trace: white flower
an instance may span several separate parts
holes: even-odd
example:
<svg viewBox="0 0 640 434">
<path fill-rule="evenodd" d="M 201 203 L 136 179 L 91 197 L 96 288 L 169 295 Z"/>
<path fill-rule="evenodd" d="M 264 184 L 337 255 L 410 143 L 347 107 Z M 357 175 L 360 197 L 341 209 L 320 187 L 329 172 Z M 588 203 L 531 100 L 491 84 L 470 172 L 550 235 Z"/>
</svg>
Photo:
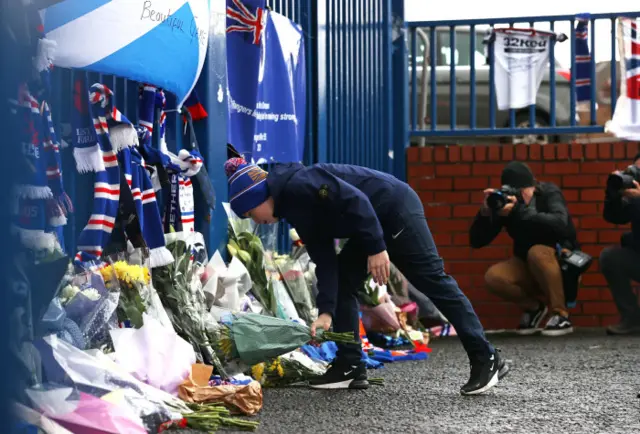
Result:
<svg viewBox="0 0 640 434">
<path fill-rule="evenodd" d="M 69 300 L 75 296 L 80 290 L 77 286 L 74 286 L 70 284 L 67 285 L 67 286 L 62 289 L 61 293 L 60 298 L 64 300 Z"/>
<path fill-rule="evenodd" d="M 101 297 L 100 293 L 94 288 L 89 288 L 82 291 L 82 294 L 89 299 L 93 301 L 99 300 Z"/>
</svg>

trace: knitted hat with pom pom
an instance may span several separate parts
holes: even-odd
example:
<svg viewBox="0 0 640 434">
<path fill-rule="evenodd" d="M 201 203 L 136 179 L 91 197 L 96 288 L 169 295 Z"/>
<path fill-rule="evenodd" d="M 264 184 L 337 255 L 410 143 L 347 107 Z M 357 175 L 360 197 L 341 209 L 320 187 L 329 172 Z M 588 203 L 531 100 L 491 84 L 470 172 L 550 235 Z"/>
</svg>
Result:
<svg viewBox="0 0 640 434">
<path fill-rule="evenodd" d="M 225 171 L 228 178 L 229 188 L 229 202 L 234 213 L 243 219 L 246 213 L 265 202 L 269 197 L 268 187 L 266 182 L 268 173 L 256 165 L 247 163 L 243 158 L 230 158 L 225 164 Z"/>
</svg>

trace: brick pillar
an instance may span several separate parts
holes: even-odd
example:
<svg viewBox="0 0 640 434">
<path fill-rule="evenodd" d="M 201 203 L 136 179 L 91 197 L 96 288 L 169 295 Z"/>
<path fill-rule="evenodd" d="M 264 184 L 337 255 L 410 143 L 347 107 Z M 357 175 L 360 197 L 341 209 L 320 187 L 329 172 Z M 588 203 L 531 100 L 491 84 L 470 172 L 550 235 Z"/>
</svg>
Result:
<svg viewBox="0 0 640 434">
<path fill-rule="evenodd" d="M 577 305 L 571 312 L 575 326 L 605 326 L 618 321 L 617 312 L 603 277 L 600 273 L 597 259 L 604 246 L 619 243 L 620 236 L 628 227 L 611 225 L 603 220 L 602 211 L 606 178 L 610 172 L 627 166 L 640 148 L 637 142 L 624 143 L 525 145 L 458 145 L 409 148 L 407 154 L 408 183 L 417 191 L 423 202 L 426 215 L 440 254 L 444 258 L 446 270 L 454 276 L 472 302 L 486 329 L 515 328 L 521 311 L 515 306 L 501 301 L 487 292 L 483 279 L 484 273 L 491 264 L 508 258 L 511 254 L 512 241 L 504 231 L 490 246 L 475 250 L 469 248 L 468 229 L 483 200 L 483 188 L 500 188 L 500 173 L 505 163 L 512 160 L 525 161 L 539 180 L 553 182 L 562 188 L 578 232 L 578 238 L 583 250 L 597 258 L 589 272 L 584 275 Z"/>
</svg>

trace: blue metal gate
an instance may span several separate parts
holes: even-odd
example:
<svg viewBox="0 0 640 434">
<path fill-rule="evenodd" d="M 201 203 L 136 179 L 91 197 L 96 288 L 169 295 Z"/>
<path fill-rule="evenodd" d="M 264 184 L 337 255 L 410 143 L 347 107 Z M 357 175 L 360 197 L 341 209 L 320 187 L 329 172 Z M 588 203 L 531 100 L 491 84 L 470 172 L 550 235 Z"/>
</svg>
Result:
<svg viewBox="0 0 640 434">
<path fill-rule="evenodd" d="M 406 88 L 406 53 L 404 39 L 398 29 L 402 24 L 403 1 L 385 0 L 266 0 L 269 8 L 288 17 L 303 27 L 307 57 L 307 130 L 304 163 L 327 162 L 357 164 L 388 172 L 404 178 L 404 149 L 407 139 L 406 93 L 392 91 L 402 82 Z M 196 90 L 209 114 L 207 120 L 194 124 L 201 150 L 216 191 L 219 204 L 227 200 L 227 184 L 223 169 L 226 153 L 228 111 L 226 93 L 227 85 L 226 54 L 226 0 L 211 0 L 210 37 L 207 58 Z M 66 247 L 74 251 L 77 236 L 82 229 L 90 212 L 92 182 L 89 175 L 78 175 L 71 153 L 67 152 L 64 159 L 65 184 L 77 209 L 65 229 Z M 196 203 L 196 230 L 204 234 L 210 252 L 216 250 L 225 251 L 227 222 L 223 208 L 219 205 L 208 220 L 205 204 Z M 103 82 L 115 91 L 117 107 L 133 122 L 137 121 L 137 83 L 114 77 L 91 74 L 91 82 Z M 71 108 L 72 80 L 70 71 L 58 70 L 56 74 L 56 105 L 53 116 L 58 128 L 68 129 Z M 174 112 L 168 115 L 167 141 L 170 147 L 180 148 L 180 121 Z M 286 250 L 288 246 L 286 229 L 282 227 L 280 248 Z M 394 23 L 399 37 L 393 39 Z"/>
</svg>

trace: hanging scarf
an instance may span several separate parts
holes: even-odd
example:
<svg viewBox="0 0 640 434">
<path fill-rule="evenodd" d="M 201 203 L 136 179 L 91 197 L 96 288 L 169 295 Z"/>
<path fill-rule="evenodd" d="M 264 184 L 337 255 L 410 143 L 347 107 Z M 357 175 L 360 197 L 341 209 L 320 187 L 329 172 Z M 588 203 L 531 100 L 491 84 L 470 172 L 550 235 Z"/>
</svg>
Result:
<svg viewBox="0 0 640 434">
<path fill-rule="evenodd" d="M 161 108 L 160 127 L 160 141 L 161 151 L 169 156 L 172 164 L 169 168 L 176 177 L 171 177 L 171 200 L 168 204 L 171 213 L 169 217 L 180 227 L 182 231 L 189 232 L 195 231 L 195 214 L 193 190 L 193 186 L 190 177 L 195 176 L 203 165 L 203 159 L 197 150 L 188 151 L 184 148 L 176 155 L 168 151 L 165 138 L 166 122 L 166 98 L 163 90 L 158 90 L 157 94 L 156 103 L 159 103 Z M 177 182 L 178 191 L 177 198 L 174 193 Z M 165 213 L 165 228 L 167 225 Z M 175 225 L 174 230 L 178 231 Z"/>
<path fill-rule="evenodd" d="M 89 109 L 98 144 L 98 151 L 101 155 L 104 169 L 95 173 L 93 210 L 88 223 L 80 235 L 78 241 L 78 248 L 79 252 L 76 256 L 76 261 L 82 262 L 99 258 L 108 242 L 112 231 L 114 227 L 118 209 L 120 190 L 120 171 L 117 158 L 117 151 L 124 148 L 137 145 L 137 134 L 134 127 L 125 116 L 121 114 L 113 104 L 113 93 L 107 86 L 98 83 L 91 86 L 88 97 L 91 105 Z"/>
<path fill-rule="evenodd" d="M 195 218 L 193 192 L 193 187 L 191 179 L 188 177 L 180 175 L 179 178 L 179 197 L 180 217 L 182 225 L 182 230 L 186 232 L 194 232 L 195 230 L 194 224 Z"/>
<path fill-rule="evenodd" d="M 183 230 L 179 200 L 180 188 L 180 184 L 179 175 L 176 173 L 169 173 L 170 183 L 170 188 L 166 193 L 164 219 L 164 232 L 169 233 L 173 231 L 180 232 Z"/>
<path fill-rule="evenodd" d="M 14 104 L 18 117 L 23 125 L 23 139 L 22 148 L 26 163 L 29 170 L 21 173 L 15 191 L 18 196 L 23 198 L 40 199 L 47 199 L 53 196 L 52 192 L 47 182 L 45 154 L 43 156 L 42 137 L 42 118 L 38 101 L 31 95 L 27 86 L 24 85 L 20 87 L 18 99 Z"/>
<path fill-rule="evenodd" d="M 575 74 L 576 80 L 576 94 L 577 110 L 589 112 L 591 104 L 591 58 L 588 39 L 589 31 L 589 14 L 585 14 L 577 16 L 577 23 L 575 29 L 575 63 L 576 71 L 571 71 Z"/>
<path fill-rule="evenodd" d="M 74 100 L 71 113 L 71 118 L 73 145 L 73 152 L 78 172 L 83 173 L 104 171 L 105 167 L 92 119 L 88 96 L 89 91 L 87 81 L 87 75 L 86 71 L 74 71 L 74 86 L 73 90 Z"/>
<path fill-rule="evenodd" d="M 176 155 L 169 151 L 165 140 L 166 122 L 166 98 L 163 91 L 146 83 L 141 89 L 140 95 L 139 124 L 153 133 L 156 110 L 160 109 L 159 129 L 160 141 L 160 149 L 158 154 L 149 147 L 143 146 L 143 153 L 150 156 L 153 162 L 161 161 L 166 169 L 169 177 L 169 184 L 165 192 L 164 231 L 194 231 L 194 210 L 193 187 L 190 177 L 196 175 L 203 165 L 203 158 L 197 150 L 188 151 L 184 149 Z M 152 184 L 156 191 L 161 184 L 153 179 Z"/>
<path fill-rule="evenodd" d="M 36 250 L 52 250 L 59 245 L 55 234 L 47 232 L 48 226 L 46 211 L 46 202 L 54 197 L 47 182 L 46 169 L 46 164 L 42 139 L 43 135 L 43 122 L 38 102 L 30 93 L 28 88 L 25 84 L 20 87 L 17 100 L 11 101 L 16 120 L 20 125 L 24 167 L 19 172 L 20 176 L 14 191 L 13 214 L 14 212 L 13 231 L 19 235 L 22 245 L 28 248 Z"/>
<path fill-rule="evenodd" d="M 60 145 L 57 139 L 48 103 L 45 101 L 42 105 L 42 111 L 44 124 L 43 128 L 44 134 L 43 148 L 46 155 L 46 173 L 49 186 L 53 194 L 53 198 L 49 200 L 47 209 L 49 220 L 49 224 L 54 227 L 66 225 L 66 214 L 74 211 L 73 207 L 70 199 L 64 189 L 61 166 Z"/>
<path fill-rule="evenodd" d="M 144 160 L 138 151 L 134 148 L 120 150 L 122 167 L 133 197 L 142 235 L 150 252 L 150 267 L 154 268 L 172 263 L 174 258 L 165 246 L 165 242 L 161 219 L 150 177 L 146 169 Z"/>
</svg>

